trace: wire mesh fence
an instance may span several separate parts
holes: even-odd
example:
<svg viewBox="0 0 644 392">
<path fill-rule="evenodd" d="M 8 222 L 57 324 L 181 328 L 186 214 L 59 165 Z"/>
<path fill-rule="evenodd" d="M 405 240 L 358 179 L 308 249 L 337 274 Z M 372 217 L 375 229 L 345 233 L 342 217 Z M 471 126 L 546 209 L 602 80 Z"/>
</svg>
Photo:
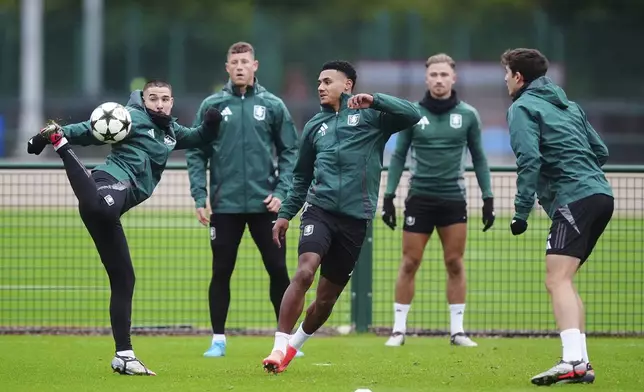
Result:
<svg viewBox="0 0 644 392">
<path fill-rule="evenodd" d="M 77 203 L 62 169 L 42 166 L 0 169 L 0 332 L 109 332 L 109 283 L 91 239 L 78 216 Z M 194 214 L 186 170 L 180 165 L 167 170 L 152 198 L 126 214 L 122 220 L 132 254 L 137 279 L 133 310 L 133 328 L 140 332 L 209 333 L 208 290 L 211 274 L 211 255 L 209 230 L 199 224 Z M 468 195 L 468 239 L 465 257 L 468 290 L 465 327 L 469 332 L 504 334 L 543 334 L 557 331 L 543 282 L 545 276 L 544 253 L 549 221 L 540 209 L 535 209 L 529 220 L 530 226 L 524 236 L 512 237 L 508 228 L 515 189 L 515 173 L 498 167 L 492 175 L 497 217 L 494 229 L 482 234 L 480 193 L 475 177 L 469 171 L 466 176 Z M 644 220 L 644 170 L 608 169 L 616 198 L 615 215 L 595 251 L 578 276 L 576 283 L 586 303 L 587 332 L 599 334 L 641 334 L 644 329 Z M 260 333 L 274 330 L 275 318 L 269 298 L 269 282 L 258 252 L 247 231 L 241 245 L 231 287 L 232 300 L 227 325 L 228 333 Z M 360 261 L 372 263 L 370 271 L 372 310 L 368 328 L 386 333 L 393 324 L 394 287 L 402 254 L 400 227 L 392 232 L 377 216 L 373 223 L 372 258 Z M 449 313 L 445 293 L 446 273 L 439 239 L 430 238 L 416 280 L 416 295 L 411 307 L 408 326 L 412 333 L 446 333 L 449 329 Z M 330 328 L 355 325 L 351 307 L 357 293 L 348 286 L 327 324 Z M 297 263 L 297 224 L 292 224 L 287 240 L 289 275 L 294 274 Z M 408 174 L 404 173 L 397 192 L 398 220 L 402 219 Z M 307 295 L 307 302 L 314 298 L 315 284 Z"/>
</svg>

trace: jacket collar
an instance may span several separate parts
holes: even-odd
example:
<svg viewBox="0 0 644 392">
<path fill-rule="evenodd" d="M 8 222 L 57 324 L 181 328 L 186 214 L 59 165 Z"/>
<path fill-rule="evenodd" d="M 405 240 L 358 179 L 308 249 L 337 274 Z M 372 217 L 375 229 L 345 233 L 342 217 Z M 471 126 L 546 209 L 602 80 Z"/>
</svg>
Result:
<svg viewBox="0 0 644 392">
<path fill-rule="evenodd" d="M 353 94 L 342 93 L 340 97 L 340 101 L 339 112 L 343 111 L 343 110 L 347 109 L 347 105 L 348 101 L 352 95 Z M 321 111 L 324 112 L 331 113 L 335 113 L 335 111 L 331 106 L 327 105 L 321 105 Z"/>
</svg>

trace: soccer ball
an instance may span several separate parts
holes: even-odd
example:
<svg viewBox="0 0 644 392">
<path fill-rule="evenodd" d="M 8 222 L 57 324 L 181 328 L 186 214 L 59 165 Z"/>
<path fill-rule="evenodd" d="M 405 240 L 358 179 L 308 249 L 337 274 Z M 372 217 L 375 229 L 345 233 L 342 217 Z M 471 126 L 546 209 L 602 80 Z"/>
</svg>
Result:
<svg viewBox="0 0 644 392">
<path fill-rule="evenodd" d="M 123 106 L 117 103 L 111 102 L 106 102 L 97 107 L 92 113 L 90 117 L 90 123 L 93 136 L 98 140 L 105 143 L 116 143 L 122 141 L 131 130 L 131 117 L 129 111 Z"/>
</svg>

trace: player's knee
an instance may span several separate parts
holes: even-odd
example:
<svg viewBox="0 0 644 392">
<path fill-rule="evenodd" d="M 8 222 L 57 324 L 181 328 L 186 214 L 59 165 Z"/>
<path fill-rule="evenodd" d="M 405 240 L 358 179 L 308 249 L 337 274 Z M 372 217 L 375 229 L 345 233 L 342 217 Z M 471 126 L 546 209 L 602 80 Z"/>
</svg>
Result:
<svg viewBox="0 0 644 392">
<path fill-rule="evenodd" d="M 572 284 L 572 281 L 566 277 L 556 274 L 547 274 L 545 281 L 545 286 L 548 292 L 551 293 L 555 292 L 562 287 Z"/>
<path fill-rule="evenodd" d="M 300 255 L 298 262 L 298 267 L 294 277 L 293 278 L 293 282 L 301 286 L 308 288 L 313 284 L 318 266 L 320 262 L 318 254 L 310 253 L 305 253 Z"/>
<path fill-rule="evenodd" d="M 405 252 L 403 255 L 402 265 L 401 268 L 401 272 L 406 275 L 415 275 L 419 268 L 421 263 L 422 258 L 416 254 L 411 252 Z"/>
<path fill-rule="evenodd" d="M 213 258 L 212 271 L 212 281 L 229 281 L 233 273 L 235 265 L 236 257 L 235 252 L 228 251 L 217 252 L 218 256 Z"/>
<path fill-rule="evenodd" d="M 459 276 L 464 272 L 464 268 L 463 259 L 461 255 L 446 255 L 445 260 L 445 265 L 447 273 L 450 277 Z"/>
<path fill-rule="evenodd" d="M 296 272 L 293 278 L 294 283 L 307 288 L 312 285 L 315 278 L 315 273 L 316 273 L 315 269 L 310 268 L 307 266 L 300 266 Z"/>
</svg>

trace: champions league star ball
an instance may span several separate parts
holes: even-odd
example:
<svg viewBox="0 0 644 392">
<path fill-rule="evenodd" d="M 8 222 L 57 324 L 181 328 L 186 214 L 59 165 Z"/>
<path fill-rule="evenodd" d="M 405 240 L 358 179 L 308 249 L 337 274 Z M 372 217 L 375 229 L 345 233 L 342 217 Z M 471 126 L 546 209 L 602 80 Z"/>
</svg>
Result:
<svg viewBox="0 0 644 392">
<path fill-rule="evenodd" d="M 122 141 L 131 130 L 131 117 L 129 111 L 123 106 L 117 103 L 112 102 L 108 102 L 100 105 L 93 111 L 90 117 L 90 123 L 93 136 L 98 140 L 105 143 L 116 143 Z"/>
</svg>

